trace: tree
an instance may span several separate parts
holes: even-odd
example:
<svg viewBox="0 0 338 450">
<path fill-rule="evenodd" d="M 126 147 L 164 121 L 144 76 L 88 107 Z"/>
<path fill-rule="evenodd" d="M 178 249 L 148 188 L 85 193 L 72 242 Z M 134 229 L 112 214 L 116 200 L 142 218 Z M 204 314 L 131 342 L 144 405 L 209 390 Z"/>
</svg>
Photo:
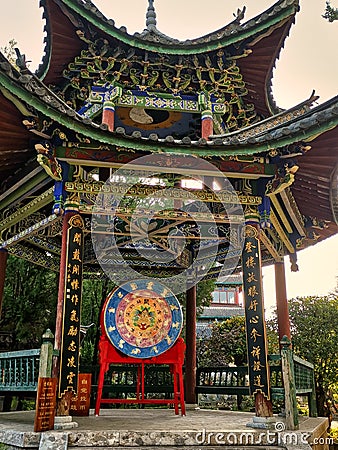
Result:
<svg viewBox="0 0 338 450">
<path fill-rule="evenodd" d="M 236 316 L 227 319 L 221 322 L 213 322 L 210 327 L 212 333 L 208 336 L 201 336 L 197 342 L 197 350 L 198 366 L 207 366 L 228 365 L 233 362 L 236 366 L 241 366 L 247 363 L 247 352 L 245 326 L 245 318 L 241 316 Z"/>
<path fill-rule="evenodd" d="M 316 296 L 304 297 L 298 297 L 289 301 L 289 310 L 293 349 L 296 354 L 314 364 L 314 369 L 316 386 L 317 404 L 318 412 L 320 416 L 328 416 L 330 412 L 328 393 L 338 381 L 338 361 L 337 357 L 338 339 L 338 294 L 321 297 Z"/>
<path fill-rule="evenodd" d="M 10 255 L 7 261 L 6 279 L 4 290 L 4 297 L 2 315 L 0 322 L 1 330 L 10 332 L 13 336 L 13 350 L 18 349 L 26 349 L 39 347 L 41 343 L 41 337 L 47 328 L 55 330 L 55 322 L 56 306 L 58 286 L 58 274 L 55 273 L 27 261 Z"/>
<path fill-rule="evenodd" d="M 330 1 L 327 1 L 326 3 L 326 7 L 324 15 L 322 17 L 326 19 L 330 22 L 334 22 L 334 21 L 338 20 L 338 8 L 335 8 L 331 7 L 331 5 Z"/>
<path fill-rule="evenodd" d="M 226 365 L 233 363 L 237 366 L 247 365 L 247 351 L 245 318 L 242 316 L 235 316 L 220 322 L 214 321 L 204 335 L 200 336 L 197 343 L 198 360 L 200 366 Z M 279 353 L 278 334 L 272 325 L 276 322 L 271 320 L 267 322 L 267 337 L 269 354 L 274 354 Z"/>
<path fill-rule="evenodd" d="M 209 306 L 212 300 L 212 293 L 215 287 L 215 282 L 212 280 L 202 280 L 197 284 L 196 289 L 196 296 L 197 314 L 197 318 L 202 312 L 204 307 Z M 177 295 L 179 301 L 182 307 L 184 314 L 186 307 L 186 292 Z"/>
<path fill-rule="evenodd" d="M 81 315 L 81 323 L 86 326 L 93 324 L 95 325 L 89 329 L 82 344 L 81 357 L 81 364 L 86 365 L 93 365 L 97 364 L 97 354 L 98 344 L 100 337 L 100 312 L 108 295 L 116 286 L 106 277 L 102 279 L 83 279 L 83 289 Z"/>
<path fill-rule="evenodd" d="M 201 281 L 197 284 L 196 289 L 196 321 L 198 317 L 202 312 L 204 307 L 210 306 L 212 299 L 212 293 L 214 290 L 215 285 L 214 281 L 210 280 L 204 280 L 206 281 Z M 184 292 L 177 295 L 177 298 L 182 308 L 183 313 L 184 321 L 183 329 L 181 334 L 184 340 L 185 339 L 186 333 L 185 321 L 186 315 L 186 293 Z"/>
</svg>

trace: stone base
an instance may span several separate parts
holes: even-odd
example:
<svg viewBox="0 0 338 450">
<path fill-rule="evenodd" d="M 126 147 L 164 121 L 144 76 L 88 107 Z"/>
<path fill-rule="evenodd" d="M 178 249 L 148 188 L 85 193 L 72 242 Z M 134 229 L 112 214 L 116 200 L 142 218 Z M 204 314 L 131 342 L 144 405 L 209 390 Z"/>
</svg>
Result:
<svg viewBox="0 0 338 450">
<path fill-rule="evenodd" d="M 189 404 L 191 403 L 187 404 L 187 402 L 185 405 L 186 411 L 199 410 L 200 410 L 200 408 L 198 404 Z"/>
<path fill-rule="evenodd" d="M 328 422 L 327 418 L 312 418 L 300 416 L 300 431 L 284 430 L 284 423 L 277 415 L 275 425 L 272 418 L 257 418 L 251 413 L 210 410 L 190 410 L 185 417 L 174 415 L 174 411 L 166 409 L 124 409 L 102 409 L 99 417 L 95 417 L 92 409 L 90 416 L 76 417 L 78 428 L 61 431 L 50 431 L 39 433 L 33 432 L 35 411 L 0 413 L 0 442 L 9 450 L 27 449 L 34 450 L 112 450 L 236 450 L 285 450 L 329 450 L 325 441 Z M 245 427 L 248 422 L 262 426 L 274 425 L 273 429 L 255 429 Z M 73 421 L 71 417 L 58 417 L 56 421 L 68 425 Z"/>
<path fill-rule="evenodd" d="M 55 416 L 54 423 L 54 430 L 66 430 L 73 429 L 78 427 L 78 423 L 73 421 L 72 420 L 72 416 Z"/>
<path fill-rule="evenodd" d="M 66 433 L 48 432 L 43 432 L 45 433 L 41 433 L 41 436 L 38 450 L 67 450 L 68 446 L 68 434 Z"/>
<path fill-rule="evenodd" d="M 272 417 L 259 417 L 255 416 L 252 418 L 252 422 L 247 423 L 246 426 L 250 428 L 259 429 L 272 429 L 278 431 L 284 431 L 285 427 L 284 422 L 283 422 L 278 418 L 274 416 Z"/>
</svg>

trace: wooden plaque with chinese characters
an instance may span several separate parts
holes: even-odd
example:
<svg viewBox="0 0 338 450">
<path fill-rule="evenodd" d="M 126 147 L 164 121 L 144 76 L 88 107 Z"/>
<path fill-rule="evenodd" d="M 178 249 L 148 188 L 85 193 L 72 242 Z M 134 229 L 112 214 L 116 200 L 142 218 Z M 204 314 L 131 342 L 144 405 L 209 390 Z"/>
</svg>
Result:
<svg viewBox="0 0 338 450">
<path fill-rule="evenodd" d="M 91 379 L 92 375 L 88 374 L 80 373 L 78 380 L 78 392 L 77 396 L 73 396 L 70 408 L 70 413 L 74 416 L 88 416 L 89 414 L 90 405 L 91 383 Z"/>
<path fill-rule="evenodd" d="M 243 260 L 243 276 L 244 298 L 247 340 L 249 378 L 250 392 L 252 395 L 260 392 L 268 399 L 270 398 L 270 384 L 269 369 L 267 357 L 267 342 L 265 325 L 261 268 L 260 253 L 260 244 L 257 229 L 251 225 L 246 225 L 244 248 L 242 256 Z"/>
<path fill-rule="evenodd" d="M 83 252 L 83 219 L 78 215 L 73 215 L 68 222 L 67 239 L 66 264 L 62 329 L 62 337 L 60 355 L 59 398 L 69 390 L 76 396 L 77 392 L 79 365 L 80 331 L 80 320 L 82 289 L 82 274 Z"/>
<path fill-rule="evenodd" d="M 54 422 L 56 403 L 56 395 L 57 379 L 48 377 L 39 377 L 38 382 L 36 405 L 35 419 L 34 424 L 34 432 L 39 432 L 46 431 L 54 429 Z"/>
</svg>

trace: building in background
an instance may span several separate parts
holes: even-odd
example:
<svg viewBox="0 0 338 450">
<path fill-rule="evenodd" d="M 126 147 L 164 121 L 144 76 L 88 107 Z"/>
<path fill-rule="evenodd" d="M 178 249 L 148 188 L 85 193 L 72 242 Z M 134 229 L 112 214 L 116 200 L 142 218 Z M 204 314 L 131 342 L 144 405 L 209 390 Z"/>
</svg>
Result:
<svg viewBox="0 0 338 450">
<path fill-rule="evenodd" d="M 222 280 L 222 278 L 217 281 L 215 285 L 215 289 L 212 294 L 212 301 L 209 307 L 204 307 L 202 313 L 199 315 L 197 323 L 197 333 L 200 337 L 202 335 L 204 336 L 208 335 L 208 330 L 213 322 L 226 320 L 228 318 L 236 316 L 244 316 L 245 313 L 243 305 L 242 294 L 242 274 L 235 274 Z"/>
</svg>

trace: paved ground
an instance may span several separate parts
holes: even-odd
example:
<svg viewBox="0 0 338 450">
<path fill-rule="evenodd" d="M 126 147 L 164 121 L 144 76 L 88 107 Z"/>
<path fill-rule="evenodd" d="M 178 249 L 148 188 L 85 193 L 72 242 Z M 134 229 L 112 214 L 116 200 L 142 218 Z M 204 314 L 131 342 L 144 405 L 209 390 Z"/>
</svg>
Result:
<svg viewBox="0 0 338 450">
<path fill-rule="evenodd" d="M 96 449 L 104 447 L 108 448 L 125 447 L 125 448 L 141 446 L 146 447 L 162 446 L 173 447 L 208 445 L 223 445 L 229 441 L 233 442 L 242 435 L 247 436 L 254 434 L 252 443 L 260 442 L 260 434 L 265 443 L 270 436 L 267 430 L 247 428 L 248 423 L 253 423 L 254 413 L 249 413 L 214 410 L 188 410 L 186 416 L 176 416 L 173 409 L 101 409 L 100 416 L 96 417 L 92 410 L 89 417 L 72 417 L 78 423 L 78 427 L 68 431 L 48 432 L 50 439 L 54 440 L 65 436 L 69 447 L 91 447 Z M 41 438 L 40 433 L 33 433 L 35 411 L 15 412 L 0 413 L 0 442 L 11 445 L 17 449 L 21 448 L 58 449 L 64 448 L 60 446 L 49 447 L 49 443 L 46 447 L 41 447 Z M 322 436 L 327 426 L 324 418 L 306 418 L 302 417 L 300 421 L 300 428 L 295 439 L 301 443 L 304 434 L 311 440 L 315 436 Z M 275 444 L 283 437 L 284 431 L 283 419 L 275 417 L 276 424 L 271 424 L 271 432 L 275 439 L 268 445 Z M 300 445 L 291 449 L 311 449 Z M 221 436 L 221 440 L 217 441 L 217 436 Z"/>
<path fill-rule="evenodd" d="M 78 424 L 77 430 L 91 430 L 95 431 L 106 430 L 160 431 L 175 430 L 179 430 L 200 431 L 204 429 L 212 431 L 248 431 L 247 423 L 253 422 L 254 413 L 213 410 L 188 410 L 186 416 L 176 416 L 173 410 L 169 409 L 101 409 L 99 418 L 95 416 L 92 409 L 89 417 L 72 417 Z M 0 429 L 9 428 L 16 431 L 33 431 L 35 410 L 26 412 L 12 412 L 0 413 Z M 322 421 L 322 419 L 300 417 L 300 429 L 305 430 L 312 429 L 315 424 Z M 282 418 L 276 417 L 276 422 L 283 422 Z"/>
<path fill-rule="evenodd" d="M 208 427 L 211 430 L 221 430 L 246 429 L 246 423 L 250 422 L 255 414 L 237 412 L 210 410 L 195 410 L 187 411 L 187 415 L 183 417 L 175 415 L 174 411 L 170 409 L 101 409 L 99 418 L 95 416 L 92 409 L 89 417 L 72 417 L 78 424 L 78 430 L 126 430 L 141 431 L 164 430 L 193 430 L 198 431 Z M 35 411 L 27 412 L 14 412 L 0 413 L 0 429 L 3 427 L 10 427 L 15 430 L 20 431 L 32 431 L 33 429 Z"/>
</svg>

